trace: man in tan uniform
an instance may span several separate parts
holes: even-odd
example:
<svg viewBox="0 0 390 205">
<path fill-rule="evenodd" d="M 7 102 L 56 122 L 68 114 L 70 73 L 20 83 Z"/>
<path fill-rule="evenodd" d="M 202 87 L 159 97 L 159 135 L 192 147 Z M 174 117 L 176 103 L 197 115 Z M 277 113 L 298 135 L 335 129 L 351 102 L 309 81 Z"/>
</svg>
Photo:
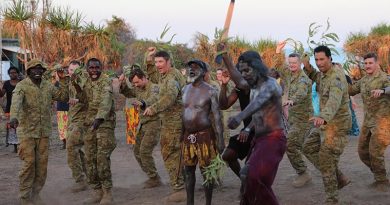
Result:
<svg viewBox="0 0 390 205">
<path fill-rule="evenodd" d="M 20 183 L 20 194 L 21 204 L 43 204 L 39 194 L 45 183 L 47 174 L 47 170 L 49 146 L 49 140 L 52 130 L 52 125 L 51 106 L 52 100 L 66 102 L 68 101 L 68 86 L 65 79 L 60 79 L 60 88 L 57 88 L 53 85 L 49 81 L 42 79 L 43 74 L 47 69 L 46 65 L 38 60 L 34 59 L 28 62 L 26 72 L 28 77 L 18 83 L 13 93 L 11 109 L 10 126 L 17 129 L 17 134 L 20 140 L 19 156 L 23 161 L 23 165 L 19 175 Z"/>
<path fill-rule="evenodd" d="M 152 116 L 140 116 L 140 127 L 136 137 L 136 142 L 134 146 L 134 155 L 138 163 L 144 172 L 148 175 L 149 179 L 144 182 L 144 188 L 151 188 L 159 186 L 162 184 L 156 168 L 152 153 L 159 140 L 161 123 L 157 115 Z M 121 81 L 120 92 L 122 94 L 128 98 L 136 98 L 137 100 L 133 103 L 138 109 L 143 110 L 148 106 L 158 101 L 159 89 L 158 85 L 150 82 L 146 77 L 145 73 L 140 68 L 135 68 L 130 73 L 129 80 L 132 84 L 131 89 L 127 86 L 124 74 L 118 79 Z"/>
<path fill-rule="evenodd" d="M 385 166 L 384 153 L 387 147 L 390 143 L 390 78 L 380 68 L 376 53 L 369 53 L 364 56 L 364 61 L 366 73 L 366 76 L 353 85 L 349 87 L 349 92 L 352 96 L 361 93 L 363 101 L 364 109 L 364 118 L 362 127 L 362 131 L 359 138 L 358 150 L 359 156 L 363 163 L 368 166 L 374 175 L 375 181 L 373 185 L 377 190 L 386 192 L 390 190 L 389 181 L 386 175 L 386 170 Z"/>
<path fill-rule="evenodd" d="M 311 94 L 311 89 L 312 81 L 309 79 L 301 68 L 301 58 L 299 54 L 293 53 L 288 56 L 288 64 L 290 72 L 289 77 L 286 79 L 287 83 L 287 100 L 283 101 L 283 106 L 288 106 L 288 119 L 289 127 L 287 141 L 287 149 L 286 153 L 290 162 L 298 175 L 294 180 L 292 184 L 295 187 L 302 187 L 311 180 L 311 176 L 309 174 L 305 163 L 303 159 L 302 148 L 305 138 L 310 132 L 312 126 L 309 119 L 313 113 Z"/>
<path fill-rule="evenodd" d="M 304 60 L 304 70 L 311 80 L 315 81 L 319 87 L 320 103 L 320 115 L 310 118 L 316 128 L 307 138 L 303 147 L 304 155 L 321 171 L 326 194 L 326 204 L 338 204 L 338 190 L 350 183 L 338 168 L 339 158 L 348 142 L 348 138 L 347 134 L 351 127 L 352 120 L 349 106 L 348 83 L 342 70 L 332 64 L 331 57 L 331 53 L 329 48 L 325 46 L 319 46 L 314 49 L 315 61 L 318 67 L 321 72 L 317 71 L 309 64 L 308 60 Z"/>
<path fill-rule="evenodd" d="M 167 201 L 179 202 L 186 200 L 186 194 L 184 190 L 184 181 L 180 164 L 180 137 L 182 133 L 182 120 L 181 116 L 182 110 L 182 103 L 181 99 L 182 95 L 182 89 L 185 84 L 185 78 L 179 71 L 171 66 L 170 56 L 167 52 L 163 51 L 156 52 L 156 48 L 150 48 L 149 50 L 147 62 L 147 72 L 150 80 L 154 83 L 158 83 L 160 88 L 160 92 L 158 101 L 147 107 L 143 115 L 152 116 L 159 114 L 161 121 L 161 130 L 160 137 L 161 151 L 165 166 L 168 172 L 173 193 L 167 197 Z M 154 58 L 154 67 L 151 62 L 151 58 Z M 158 74 L 156 71 L 157 67 Z"/>
</svg>

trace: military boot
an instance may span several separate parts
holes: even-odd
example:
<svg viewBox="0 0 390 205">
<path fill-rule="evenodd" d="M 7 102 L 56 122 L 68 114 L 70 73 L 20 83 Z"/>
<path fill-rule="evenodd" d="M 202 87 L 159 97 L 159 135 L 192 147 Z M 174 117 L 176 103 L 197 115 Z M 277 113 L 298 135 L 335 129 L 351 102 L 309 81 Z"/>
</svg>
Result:
<svg viewBox="0 0 390 205">
<path fill-rule="evenodd" d="M 176 202 L 174 203 L 186 201 L 187 197 L 186 199 L 186 193 L 184 189 L 182 189 L 177 191 L 176 191 L 172 193 L 168 196 L 166 197 L 166 201 L 169 202 Z"/>
<path fill-rule="evenodd" d="M 111 189 L 103 189 L 103 196 L 99 204 L 102 205 L 109 205 L 113 204 L 113 199 L 111 191 Z"/>
<path fill-rule="evenodd" d="M 306 184 L 310 182 L 312 179 L 309 173 L 307 172 L 309 171 L 306 171 L 301 174 L 300 174 L 293 180 L 292 185 L 294 187 L 298 188 L 302 187 Z"/>
<path fill-rule="evenodd" d="M 33 204 L 36 205 L 45 205 L 45 204 L 41 198 L 39 194 L 33 194 L 32 199 Z"/>
<path fill-rule="evenodd" d="M 19 204 L 24 205 L 34 205 L 34 203 L 29 199 L 22 198 L 20 202 L 22 202 Z"/>
<path fill-rule="evenodd" d="M 340 172 L 340 173 L 337 174 L 338 187 L 339 190 L 351 183 L 351 180 L 344 175 L 344 174 Z"/>
<path fill-rule="evenodd" d="M 390 183 L 387 179 L 386 181 L 375 181 L 375 182 L 371 184 L 371 187 L 378 191 L 383 192 L 389 192 L 390 190 Z"/>
<path fill-rule="evenodd" d="M 103 194 L 102 189 L 95 189 L 97 190 L 93 190 L 93 191 L 90 198 L 88 198 L 84 201 L 83 202 L 84 205 L 95 204 L 100 202 L 102 198 Z"/>
<path fill-rule="evenodd" d="M 161 179 L 159 175 L 154 176 L 156 177 L 150 178 L 143 183 L 144 184 L 143 188 L 145 189 L 157 187 L 161 185 L 162 185 Z"/>
<path fill-rule="evenodd" d="M 77 182 L 74 184 L 73 184 L 71 188 L 70 187 L 72 193 L 75 193 L 86 190 L 87 189 L 87 185 L 85 181 L 83 180 L 79 182 Z"/>
</svg>

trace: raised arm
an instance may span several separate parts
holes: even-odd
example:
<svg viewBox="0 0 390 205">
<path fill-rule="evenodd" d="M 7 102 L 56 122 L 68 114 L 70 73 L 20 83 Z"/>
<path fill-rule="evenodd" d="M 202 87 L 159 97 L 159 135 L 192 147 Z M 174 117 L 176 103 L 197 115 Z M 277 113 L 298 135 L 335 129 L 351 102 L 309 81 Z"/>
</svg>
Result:
<svg viewBox="0 0 390 205">
<path fill-rule="evenodd" d="M 250 91 L 250 87 L 246 80 L 242 77 L 241 73 L 235 68 L 232 61 L 228 55 L 225 44 L 221 43 L 217 45 L 217 48 L 219 53 L 222 53 L 223 61 L 229 73 L 231 78 L 237 87 L 243 90 Z"/>
</svg>

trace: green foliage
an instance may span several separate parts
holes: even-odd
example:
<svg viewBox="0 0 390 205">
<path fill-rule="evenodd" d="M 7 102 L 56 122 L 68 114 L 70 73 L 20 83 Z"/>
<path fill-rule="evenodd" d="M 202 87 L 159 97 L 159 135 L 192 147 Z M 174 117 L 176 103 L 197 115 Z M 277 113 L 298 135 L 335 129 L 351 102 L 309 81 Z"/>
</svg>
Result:
<svg viewBox="0 0 390 205">
<path fill-rule="evenodd" d="M 367 36 L 365 33 L 361 32 L 353 33 L 351 32 L 348 36 L 346 40 L 347 45 L 348 44 L 353 42 L 362 40 L 368 37 Z"/>
<path fill-rule="evenodd" d="M 226 165 L 225 160 L 224 162 L 219 154 L 218 154 L 215 159 L 212 160 L 209 166 L 205 167 L 203 174 L 204 174 L 204 178 L 203 185 L 209 186 L 213 184 L 214 183 L 219 184 L 219 180 L 223 178 Z"/>
<path fill-rule="evenodd" d="M 270 39 L 263 39 L 256 41 L 251 45 L 252 49 L 253 49 L 262 53 L 263 52 L 268 48 L 272 47 L 276 47 L 274 46 L 278 43 L 274 40 Z"/>
<path fill-rule="evenodd" d="M 13 3 L 9 6 L 4 8 L 1 12 L 5 19 L 21 22 L 25 22 L 25 21 L 29 20 L 35 16 L 35 10 L 31 10 L 28 3 L 26 1 L 20 0 L 16 0 L 11 2 Z"/>
<path fill-rule="evenodd" d="M 331 26 L 329 20 L 327 18 L 326 27 L 321 33 L 321 29 L 324 25 L 320 25 L 315 22 L 311 23 L 309 26 L 307 42 L 310 51 L 309 55 L 312 56 L 314 51 L 314 48 L 321 45 L 327 46 L 331 50 L 333 54 L 339 55 L 338 51 L 336 49 L 335 43 L 339 43 L 339 38 L 337 34 L 332 32 L 328 32 Z"/>
<path fill-rule="evenodd" d="M 287 38 L 286 41 L 288 43 L 293 47 L 293 52 L 296 53 L 300 54 L 302 57 L 305 51 L 304 46 L 303 48 L 303 43 L 299 41 L 297 41 L 291 38 Z"/>
<path fill-rule="evenodd" d="M 68 7 L 51 7 L 45 19 L 48 24 L 57 29 L 64 30 L 79 30 L 82 28 L 81 24 L 83 20 L 83 17 L 81 13 L 77 11 L 72 10 Z"/>
<path fill-rule="evenodd" d="M 390 24 L 385 23 L 381 23 L 371 28 L 370 36 L 371 35 L 377 35 L 381 36 L 390 35 Z"/>
</svg>

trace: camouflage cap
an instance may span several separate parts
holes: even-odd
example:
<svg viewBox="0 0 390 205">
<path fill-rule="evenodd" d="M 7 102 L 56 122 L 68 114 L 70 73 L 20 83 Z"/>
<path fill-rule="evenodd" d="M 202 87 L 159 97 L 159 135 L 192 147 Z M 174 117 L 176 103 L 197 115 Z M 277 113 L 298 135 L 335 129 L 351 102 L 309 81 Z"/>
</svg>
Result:
<svg viewBox="0 0 390 205">
<path fill-rule="evenodd" d="M 197 59 L 193 59 L 195 60 L 192 60 L 187 63 L 187 66 L 190 66 L 191 64 L 195 64 L 199 66 L 204 72 L 207 72 L 208 71 L 207 66 L 203 61 Z"/>
<path fill-rule="evenodd" d="M 31 60 L 27 63 L 27 67 L 26 71 L 29 69 L 39 65 L 41 65 L 43 69 L 44 68 L 46 71 L 47 69 L 47 65 L 41 61 L 37 59 L 33 59 Z"/>
</svg>

